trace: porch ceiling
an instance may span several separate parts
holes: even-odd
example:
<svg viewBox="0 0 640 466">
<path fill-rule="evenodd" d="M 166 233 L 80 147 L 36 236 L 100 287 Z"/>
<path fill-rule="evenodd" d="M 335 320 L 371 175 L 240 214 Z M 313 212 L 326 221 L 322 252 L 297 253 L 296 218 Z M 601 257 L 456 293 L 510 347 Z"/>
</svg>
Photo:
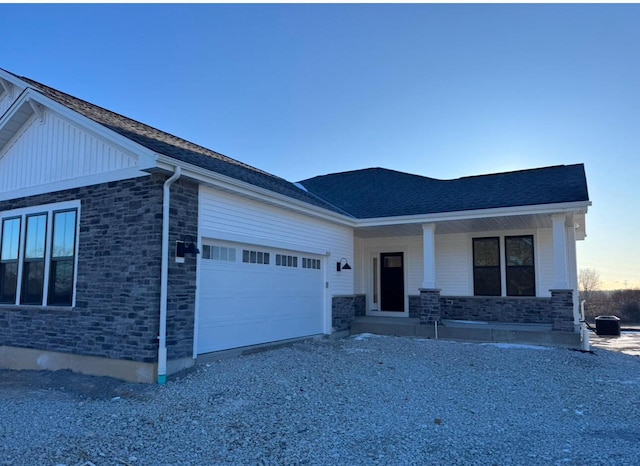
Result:
<svg viewBox="0 0 640 466">
<path fill-rule="evenodd" d="M 551 228 L 551 218 L 549 214 L 533 214 L 531 215 L 521 215 L 445 221 L 436 222 L 436 234 L 472 233 L 477 232 L 504 230 L 522 230 L 540 228 Z M 422 236 L 422 226 L 423 222 L 411 224 L 402 224 L 379 226 L 361 227 L 355 228 L 355 236 L 361 238 L 391 237 L 402 236 Z"/>
</svg>

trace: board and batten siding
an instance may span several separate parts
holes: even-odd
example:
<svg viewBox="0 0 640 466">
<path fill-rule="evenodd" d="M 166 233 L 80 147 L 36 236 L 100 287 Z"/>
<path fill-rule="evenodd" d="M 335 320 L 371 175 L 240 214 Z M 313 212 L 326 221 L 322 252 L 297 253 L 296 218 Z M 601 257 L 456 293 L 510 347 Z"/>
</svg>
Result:
<svg viewBox="0 0 640 466">
<path fill-rule="evenodd" d="M 0 197 L 6 198 L 14 193 L 21 196 L 40 194 L 40 192 L 20 192 L 36 189 L 45 192 L 49 190 L 76 187 L 144 175 L 149 175 L 137 170 L 139 161 L 137 156 L 123 151 L 113 144 L 75 125 L 51 111 L 45 111 L 44 122 L 34 116 L 23 125 L 13 138 L 0 152 Z"/>
<path fill-rule="evenodd" d="M 352 264 L 354 243 L 352 229 L 281 208 L 269 205 L 207 187 L 201 186 L 199 203 L 200 217 L 200 233 L 202 237 L 253 244 L 316 254 L 330 254 L 325 263 L 327 269 L 331 295 L 350 295 L 354 293 L 353 273 L 349 271 L 336 272 L 336 264 L 343 256 Z"/>
</svg>

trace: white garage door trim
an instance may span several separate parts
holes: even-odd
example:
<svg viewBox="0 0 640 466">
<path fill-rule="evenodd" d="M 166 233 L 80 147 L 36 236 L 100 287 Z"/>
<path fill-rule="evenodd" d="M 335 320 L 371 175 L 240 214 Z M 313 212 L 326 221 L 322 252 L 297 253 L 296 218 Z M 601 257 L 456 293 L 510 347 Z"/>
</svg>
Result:
<svg viewBox="0 0 640 466">
<path fill-rule="evenodd" d="M 197 259 L 197 287 L 194 326 L 194 359 L 200 354 L 321 333 L 331 333 L 331 314 L 329 305 L 327 281 L 327 257 L 303 251 L 219 240 L 202 237 L 198 244 L 201 252 Z M 298 267 L 285 267 L 276 265 L 277 254 L 289 258 L 290 263 L 294 257 Z M 253 291 L 244 289 L 241 284 L 246 274 L 255 280 Z M 206 280 L 211 280 L 220 283 L 220 288 L 207 294 Z M 231 248 L 235 251 L 234 262 L 222 260 L 226 252 L 225 248 Z M 254 251 L 253 257 L 247 257 L 248 262 L 243 262 L 243 251 Z M 214 306 L 221 314 L 207 314 L 207 306 Z M 302 290 L 299 296 L 290 294 L 290 286 Z M 297 309 L 308 309 L 307 313 L 299 314 L 290 310 L 297 305 Z M 258 253 L 269 253 L 269 264 L 262 263 L 265 257 Z M 279 307 L 279 301 L 288 300 L 291 306 Z M 247 313 L 246 309 L 257 309 L 254 314 Z M 225 300 L 228 305 L 220 306 Z M 213 250 L 212 245 L 221 248 Z M 206 338 L 213 338 L 208 344 Z M 264 292 L 273 289 L 274 293 Z M 215 250 L 216 260 L 212 258 Z M 253 300 L 257 306 L 250 305 Z M 237 312 L 242 307 L 243 313 Z"/>
</svg>

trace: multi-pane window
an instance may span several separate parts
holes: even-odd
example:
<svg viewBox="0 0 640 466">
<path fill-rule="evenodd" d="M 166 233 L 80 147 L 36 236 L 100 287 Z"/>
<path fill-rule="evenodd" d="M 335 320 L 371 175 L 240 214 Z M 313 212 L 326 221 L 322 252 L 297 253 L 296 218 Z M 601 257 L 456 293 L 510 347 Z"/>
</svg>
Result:
<svg viewBox="0 0 640 466">
<path fill-rule="evenodd" d="M 222 261 L 235 262 L 236 260 L 236 249 L 231 247 L 218 246 L 212 245 L 203 245 L 203 249 L 202 258 L 206 259 Z"/>
<path fill-rule="evenodd" d="M 269 265 L 270 253 L 266 252 L 251 250 L 243 250 L 243 256 L 242 261 L 245 263 L 260 264 Z"/>
<path fill-rule="evenodd" d="M 11 213 L 2 219 L 0 233 L 0 303 L 10 304 L 72 306 L 73 302 L 76 250 L 77 208 L 56 210 L 43 208 L 42 210 L 32 208 L 19 215 Z"/>
<path fill-rule="evenodd" d="M 506 269 L 506 287 L 508 296 L 535 296 L 535 280 L 534 259 L 533 236 L 517 236 L 505 237 Z"/>
<path fill-rule="evenodd" d="M 286 255 L 280 254 L 276 254 L 276 266 L 291 267 L 298 267 L 298 257 L 296 256 Z"/>
<path fill-rule="evenodd" d="M 534 253 L 534 239 L 532 235 L 525 235 L 521 236 L 504 236 L 504 270 L 507 296 L 536 296 Z M 500 296 L 502 292 L 501 247 L 499 237 L 491 238 L 473 238 L 473 247 L 474 294 L 481 296 Z"/>
<path fill-rule="evenodd" d="M 318 271 L 321 267 L 320 263 L 321 263 L 319 259 L 305 258 L 304 256 L 302 259 L 302 268 L 313 269 L 318 269 Z"/>
<path fill-rule="evenodd" d="M 501 296 L 501 290 L 500 253 L 500 244 L 498 236 L 489 238 L 473 238 L 473 263 L 474 285 L 474 294 L 480 296 Z"/>
<path fill-rule="evenodd" d="M 16 299 L 18 270 L 19 248 L 21 217 L 13 218 L 3 219 L 2 224 L 0 252 L 0 303 L 15 303 Z"/>
</svg>

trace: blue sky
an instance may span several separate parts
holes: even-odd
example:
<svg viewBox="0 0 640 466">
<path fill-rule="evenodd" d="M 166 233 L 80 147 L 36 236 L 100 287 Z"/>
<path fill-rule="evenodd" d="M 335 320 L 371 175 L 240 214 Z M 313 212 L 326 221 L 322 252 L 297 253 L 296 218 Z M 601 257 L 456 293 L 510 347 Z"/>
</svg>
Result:
<svg viewBox="0 0 640 466">
<path fill-rule="evenodd" d="M 327 173 L 377 166 L 443 179 L 560 164 L 585 163 L 592 204 L 587 220 L 588 240 L 579 243 L 579 267 L 596 268 L 608 288 L 640 287 L 640 33 L 640 5 L 21 5 L 0 5 L 0 67 L 28 77 L 182 137 L 292 181 Z"/>
</svg>

